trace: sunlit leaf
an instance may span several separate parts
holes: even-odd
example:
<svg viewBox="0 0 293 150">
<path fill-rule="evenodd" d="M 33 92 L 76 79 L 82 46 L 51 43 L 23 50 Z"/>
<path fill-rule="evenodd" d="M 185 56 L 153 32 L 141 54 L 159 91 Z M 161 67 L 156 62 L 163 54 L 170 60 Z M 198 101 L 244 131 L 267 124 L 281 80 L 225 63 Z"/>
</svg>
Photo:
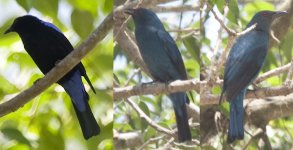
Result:
<svg viewBox="0 0 293 150">
<path fill-rule="evenodd" d="M 142 101 L 140 101 L 139 106 L 142 111 L 148 116 L 150 116 L 150 114 L 148 106 Z M 144 120 L 142 118 L 141 123 L 141 131 L 144 132 L 148 125 L 148 123 Z"/>
<path fill-rule="evenodd" d="M 29 12 L 29 11 L 32 7 L 32 0 L 16 0 L 16 2 L 28 12 Z"/>
<path fill-rule="evenodd" d="M 1 129 L 1 131 L 4 135 L 13 140 L 15 140 L 19 142 L 27 145 L 31 147 L 31 143 L 30 142 L 18 129 L 6 127 L 6 128 Z"/>
<path fill-rule="evenodd" d="M 71 16 L 71 21 L 74 29 L 82 39 L 86 38 L 91 32 L 93 28 L 93 17 L 89 12 L 85 11 L 81 11 L 77 9 L 74 9 Z"/>
</svg>

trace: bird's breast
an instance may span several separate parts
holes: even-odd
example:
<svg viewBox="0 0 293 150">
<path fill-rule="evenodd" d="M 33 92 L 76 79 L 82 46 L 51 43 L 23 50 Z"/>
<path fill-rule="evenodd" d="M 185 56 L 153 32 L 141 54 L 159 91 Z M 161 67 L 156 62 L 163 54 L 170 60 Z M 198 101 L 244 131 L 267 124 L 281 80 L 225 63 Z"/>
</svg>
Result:
<svg viewBox="0 0 293 150">
<path fill-rule="evenodd" d="M 150 72 L 155 79 L 159 81 L 168 81 L 177 79 L 180 77 L 178 73 L 174 67 L 173 63 L 172 63 L 170 58 L 165 49 L 166 48 L 164 44 L 159 38 L 156 31 L 155 30 L 143 29 L 139 29 L 141 30 L 136 30 L 136 38 L 139 49 L 142 57 Z"/>
</svg>

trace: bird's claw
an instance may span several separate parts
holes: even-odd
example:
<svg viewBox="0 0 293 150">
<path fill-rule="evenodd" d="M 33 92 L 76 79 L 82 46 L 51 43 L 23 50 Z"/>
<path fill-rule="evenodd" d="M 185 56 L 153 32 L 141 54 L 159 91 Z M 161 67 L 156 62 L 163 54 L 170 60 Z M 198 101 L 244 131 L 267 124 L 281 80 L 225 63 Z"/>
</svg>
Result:
<svg viewBox="0 0 293 150">
<path fill-rule="evenodd" d="M 62 60 L 58 60 L 55 62 L 55 66 L 59 64 L 61 61 Z"/>
<path fill-rule="evenodd" d="M 149 84 L 153 84 L 157 82 L 156 81 L 152 81 L 150 82 L 145 82 L 140 84 L 143 86 L 145 86 Z"/>
</svg>

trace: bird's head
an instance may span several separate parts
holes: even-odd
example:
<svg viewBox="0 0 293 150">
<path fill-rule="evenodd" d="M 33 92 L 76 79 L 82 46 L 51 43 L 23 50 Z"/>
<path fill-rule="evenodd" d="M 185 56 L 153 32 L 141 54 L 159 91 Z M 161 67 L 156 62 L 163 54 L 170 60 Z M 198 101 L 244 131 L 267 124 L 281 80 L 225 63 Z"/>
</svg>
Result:
<svg viewBox="0 0 293 150">
<path fill-rule="evenodd" d="M 266 11 L 261 11 L 255 14 L 251 21 L 249 23 L 246 28 L 250 27 L 255 24 L 256 24 L 256 29 L 258 30 L 269 31 L 270 27 L 272 23 L 275 19 L 280 17 L 286 14 L 287 14 L 287 12 L 281 11 L 272 11 L 264 10 Z"/>
<path fill-rule="evenodd" d="M 146 25 L 147 26 L 153 26 L 157 28 L 163 28 L 163 26 L 161 22 L 157 16 L 153 11 L 143 8 L 138 8 L 134 9 L 130 8 L 131 9 L 126 9 L 125 12 L 126 13 L 132 16 L 133 19 L 136 26 Z"/>
<path fill-rule="evenodd" d="M 24 15 L 26 16 L 22 16 L 15 19 L 13 23 L 10 27 L 10 28 L 6 30 L 4 34 L 10 33 L 11 32 L 15 32 L 19 33 L 23 31 L 25 31 L 29 32 L 30 26 L 31 28 L 33 24 L 39 23 L 40 20 L 36 17 L 29 15 Z"/>
</svg>

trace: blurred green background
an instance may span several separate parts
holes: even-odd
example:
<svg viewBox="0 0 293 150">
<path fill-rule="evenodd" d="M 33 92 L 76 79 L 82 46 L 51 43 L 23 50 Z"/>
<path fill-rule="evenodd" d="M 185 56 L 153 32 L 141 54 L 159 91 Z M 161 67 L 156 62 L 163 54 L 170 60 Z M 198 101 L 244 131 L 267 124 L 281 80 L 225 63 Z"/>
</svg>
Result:
<svg viewBox="0 0 293 150">
<path fill-rule="evenodd" d="M 113 101 L 112 94 L 113 64 L 113 35 L 111 31 L 106 38 L 95 47 L 93 51 L 86 56 L 82 61 L 87 71 L 88 75 L 97 92 L 96 96 L 90 89 L 88 85 L 85 85 L 90 97 L 90 104 L 97 121 L 101 127 L 101 134 L 86 141 L 83 136 L 69 97 L 59 85 L 55 84 L 21 108 L 17 111 L 0 118 L 0 149 L 20 150 L 33 149 L 49 150 L 76 149 L 80 150 L 87 149 L 112 149 L 113 145 L 112 133 L 113 121 Z M 38 17 L 43 20 L 51 22 L 57 26 L 65 35 L 74 47 L 80 44 L 102 21 L 112 9 L 113 5 L 113 0 L 11 0 L 0 0 L 0 7 L 1 10 L 0 21 L 0 103 L 3 103 L 29 87 L 39 78 L 44 77 L 24 49 L 20 38 L 16 33 L 3 35 L 4 31 L 10 26 L 15 18 L 26 14 L 30 14 Z"/>
</svg>

